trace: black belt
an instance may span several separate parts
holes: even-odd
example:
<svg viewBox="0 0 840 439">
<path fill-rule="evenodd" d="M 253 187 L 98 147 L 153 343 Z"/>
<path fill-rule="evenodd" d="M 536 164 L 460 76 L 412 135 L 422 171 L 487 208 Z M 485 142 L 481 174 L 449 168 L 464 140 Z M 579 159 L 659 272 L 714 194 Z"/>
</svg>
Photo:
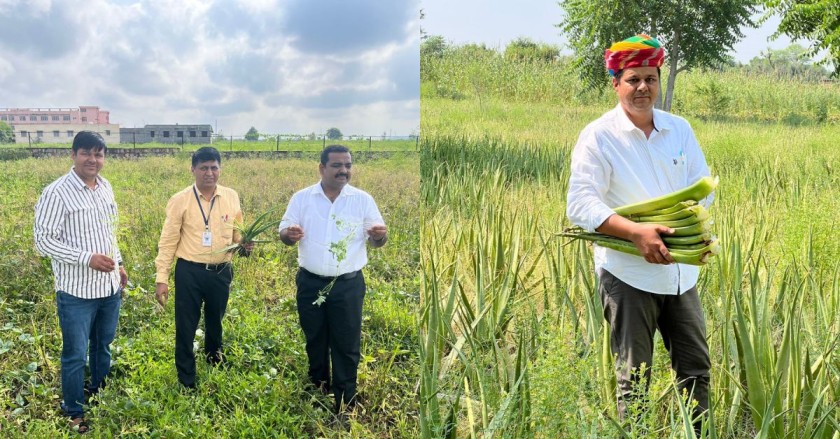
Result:
<svg viewBox="0 0 840 439">
<path fill-rule="evenodd" d="M 227 262 L 224 262 L 216 264 L 202 263 L 190 261 L 182 258 L 178 258 L 178 261 L 184 263 L 195 266 L 200 267 L 208 271 L 219 271 L 227 267 L 231 263 Z"/>
<path fill-rule="evenodd" d="M 361 273 L 361 270 L 351 272 L 342 274 L 337 276 L 322 276 L 311 272 L 300 266 L 299 269 L 302 273 L 314 278 L 317 278 L 322 280 L 331 281 L 336 279 L 339 280 L 346 280 L 353 279 Z"/>
</svg>

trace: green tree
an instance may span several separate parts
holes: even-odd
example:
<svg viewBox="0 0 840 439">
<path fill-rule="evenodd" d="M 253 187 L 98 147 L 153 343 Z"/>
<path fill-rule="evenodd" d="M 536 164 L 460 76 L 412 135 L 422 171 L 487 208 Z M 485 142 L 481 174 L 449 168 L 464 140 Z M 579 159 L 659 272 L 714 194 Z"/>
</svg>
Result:
<svg viewBox="0 0 840 439">
<path fill-rule="evenodd" d="M 440 58 L 444 56 L 448 48 L 447 44 L 443 37 L 439 35 L 430 35 L 420 44 L 420 50 L 421 58 L 426 58 L 431 57 Z"/>
<path fill-rule="evenodd" d="M 342 133 L 338 128 L 333 127 L 329 129 L 326 132 L 327 139 L 332 140 L 340 140 L 344 137 Z"/>
<path fill-rule="evenodd" d="M 444 57 L 450 50 L 446 42 L 442 36 L 438 35 L 434 35 L 430 36 L 426 35 L 426 38 L 421 42 L 420 49 L 420 73 L 422 81 L 430 80 L 435 81 L 439 78 L 429 75 L 435 71 L 434 65 Z"/>
<path fill-rule="evenodd" d="M 0 121 L 0 143 L 14 143 L 15 139 L 14 134 L 11 127 L 4 121 Z"/>
<path fill-rule="evenodd" d="M 516 61 L 551 62 L 556 61 L 559 57 L 559 48 L 546 44 L 538 44 L 527 38 L 521 37 L 507 44 L 504 53 L 505 58 Z"/>
<path fill-rule="evenodd" d="M 797 44 L 792 44 L 786 48 L 777 50 L 769 49 L 762 51 L 761 55 L 752 59 L 744 68 L 747 71 L 765 74 L 769 74 L 784 78 L 795 79 L 801 81 L 818 81 L 828 77 L 828 72 L 820 66 L 815 64 L 811 58 L 809 49 Z"/>
<path fill-rule="evenodd" d="M 244 136 L 246 140 L 251 141 L 255 141 L 259 140 L 259 133 L 256 128 L 252 126 Z"/>
<path fill-rule="evenodd" d="M 840 2 L 836 0 L 768 0 L 764 2 L 769 13 L 778 13 L 782 18 L 774 37 L 784 33 L 794 39 L 807 39 L 813 41 L 808 56 L 812 57 L 822 50 L 828 50 L 828 56 L 823 62 L 824 64 L 833 63 L 833 76 L 840 76 Z"/>
<path fill-rule="evenodd" d="M 711 2 L 707 0 L 638 0 L 631 2 L 620 2 L 613 0 L 564 0 L 559 3 L 564 12 L 565 20 L 557 26 L 566 34 L 574 54 L 573 65 L 587 89 L 601 89 L 608 84 L 608 77 L 604 65 L 604 51 L 614 42 L 622 40 L 637 33 L 645 33 L 658 39 L 666 49 L 667 86 L 664 96 L 664 104 L 658 102 L 656 106 L 670 111 L 677 73 L 697 67 L 714 67 L 726 62 L 728 51 L 744 36 L 740 29 L 744 26 L 755 27 L 751 15 L 757 10 L 758 0 L 719 0 Z"/>
</svg>

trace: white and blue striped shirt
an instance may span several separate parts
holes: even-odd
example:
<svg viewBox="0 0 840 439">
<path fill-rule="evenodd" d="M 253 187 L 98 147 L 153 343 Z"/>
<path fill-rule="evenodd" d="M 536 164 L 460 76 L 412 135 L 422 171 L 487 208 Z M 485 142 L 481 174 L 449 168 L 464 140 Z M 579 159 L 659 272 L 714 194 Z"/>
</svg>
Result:
<svg viewBox="0 0 840 439">
<path fill-rule="evenodd" d="M 98 253 L 111 257 L 120 265 L 122 260 L 116 241 L 117 207 L 111 186 L 106 179 L 98 175 L 95 189 L 88 188 L 72 168 L 69 173 L 59 178 L 44 189 L 35 207 L 34 235 L 36 248 L 40 254 L 51 258 L 55 281 L 55 289 L 83 299 L 93 299 L 111 296 L 119 290 L 120 276 L 117 270 L 106 273 L 90 268 L 89 263 L 93 254 Z"/>
</svg>

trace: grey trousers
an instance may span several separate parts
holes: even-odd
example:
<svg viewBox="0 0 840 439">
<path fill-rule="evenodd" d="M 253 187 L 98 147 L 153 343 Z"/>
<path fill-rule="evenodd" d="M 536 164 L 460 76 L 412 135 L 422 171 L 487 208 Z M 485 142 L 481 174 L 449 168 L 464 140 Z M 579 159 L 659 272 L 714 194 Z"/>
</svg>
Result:
<svg viewBox="0 0 840 439">
<path fill-rule="evenodd" d="M 694 415 L 699 415 L 708 409 L 708 392 L 710 377 L 710 358 L 706 336 L 704 315 L 695 286 L 681 295 L 664 295 L 649 293 L 632 287 L 605 270 L 600 270 L 599 276 L 600 280 L 599 292 L 604 310 L 604 316 L 611 329 L 610 339 L 612 354 L 616 356 L 617 398 L 620 419 L 625 418 L 628 401 L 634 398 L 634 388 L 643 380 L 645 394 L 648 386 L 653 356 L 653 340 L 655 329 L 659 330 L 671 359 L 671 366 L 677 374 L 678 389 L 692 395 L 698 404 Z M 643 375 L 639 373 L 645 364 Z M 635 393 L 640 394 L 637 386 Z"/>
</svg>

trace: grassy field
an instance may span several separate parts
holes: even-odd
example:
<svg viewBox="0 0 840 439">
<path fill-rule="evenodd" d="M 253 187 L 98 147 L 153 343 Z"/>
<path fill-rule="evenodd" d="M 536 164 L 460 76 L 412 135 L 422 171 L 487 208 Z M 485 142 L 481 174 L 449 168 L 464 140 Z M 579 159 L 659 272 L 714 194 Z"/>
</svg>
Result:
<svg viewBox="0 0 840 439">
<path fill-rule="evenodd" d="M 168 196 L 191 183 L 188 161 L 169 158 L 107 161 L 103 173 L 113 184 L 120 211 L 119 241 L 131 281 L 123 305 L 113 352 L 113 378 L 89 414 L 93 437 L 383 437 L 417 438 L 419 409 L 414 391 L 418 374 L 416 318 L 420 291 L 419 262 L 419 165 L 416 153 L 356 162 L 353 184 L 373 194 L 390 229 L 390 241 L 384 248 L 369 251 L 368 290 L 364 314 L 359 387 L 364 406 L 350 417 L 348 434 L 338 426 L 330 413 L 331 401 L 312 398 L 303 391 L 307 369 L 303 335 L 297 324 L 294 279 L 297 250 L 278 243 L 262 244 L 250 258 L 235 259 L 235 276 L 224 327 L 230 369 L 211 369 L 198 362 L 198 393 L 181 392 L 174 366 L 174 333 L 173 300 L 161 311 L 154 302 L 154 258 Z M 59 417 L 61 343 L 49 260 L 36 256 L 32 235 L 34 205 L 43 187 L 70 169 L 69 159 L 0 161 L 0 240 L 0 408 L 0 437 L 57 437 L 70 434 L 64 419 Z M 281 216 L 292 193 L 318 180 L 316 161 L 234 159 L 224 162 L 221 183 L 239 190 L 246 218 L 275 208 Z"/>
<path fill-rule="evenodd" d="M 135 144 L 129 143 L 111 144 L 108 148 L 175 148 L 186 151 L 194 151 L 203 146 L 212 146 L 222 151 L 321 151 L 326 145 L 338 143 L 346 146 L 354 151 L 395 151 L 408 152 L 417 150 L 418 144 L 417 139 L 403 140 L 382 140 L 374 137 L 369 139 L 357 140 L 283 140 L 277 141 L 269 139 L 264 139 L 257 141 L 248 141 L 240 139 L 225 140 L 227 139 L 216 140 L 211 144 L 195 144 L 187 143 L 183 144 L 141 143 Z M 71 143 L 45 143 L 32 143 L 33 148 L 71 148 Z M 29 148 L 29 144 L 0 144 L 0 148 L 17 149 Z"/>
<path fill-rule="evenodd" d="M 609 90 L 602 96 L 578 91 L 575 79 L 556 65 L 507 61 L 472 49 L 435 59 L 421 58 L 421 196 L 424 212 L 421 234 L 423 289 L 420 336 L 421 388 L 421 432 L 424 437 L 578 438 L 583 437 L 693 437 L 686 407 L 677 395 L 667 356 L 658 334 L 649 401 L 633 408 L 640 416 L 619 430 L 615 410 L 613 368 L 589 246 L 556 238 L 555 233 L 570 225 L 564 214 L 571 150 L 582 127 L 616 104 Z M 734 72 L 696 72 L 679 76 L 675 112 L 691 121 L 713 173 L 722 179 L 711 211 L 723 249 L 702 271 L 698 286 L 705 311 L 712 359 L 712 417 L 705 438 L 839 438 L 840 422 L 840 245 L 837 241 L 836 211 L 840 206 L 840 160 L 838 114 L 840 90 L 836 85 L 806 84 L 741 76 Z M 707 92 L 698 92 L 711 81 L 724 86 L 727 106 L 715 109 Z"/>
</svg>

